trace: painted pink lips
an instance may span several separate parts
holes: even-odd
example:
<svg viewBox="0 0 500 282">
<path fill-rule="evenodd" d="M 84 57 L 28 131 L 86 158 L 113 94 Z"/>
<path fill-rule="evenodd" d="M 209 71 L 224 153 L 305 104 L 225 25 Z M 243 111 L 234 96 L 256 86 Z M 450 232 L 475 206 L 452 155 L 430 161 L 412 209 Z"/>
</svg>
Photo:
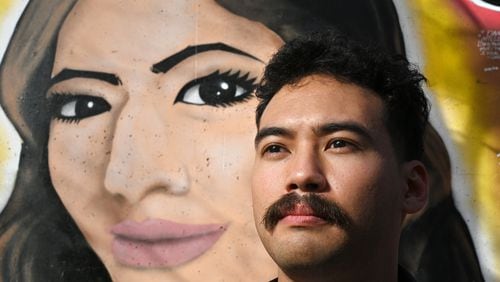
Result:
<svg viewBox="0 0 500 282">
<path fill-rule="evenodd" d="M 111 232 L 114 236 L 112 247 L 112 252 L 116 260 L 120 263 L 128 266 L 149 268 L 168 267 L 174 267 L 192 260 L 207 251 L 211 246 L 215 244 L 220 237 L 227 229 L 227 225 L 215 224 L 194 225 L 188 224 L 182 224 L 170 221 L 158 219 L 150 219 L 140 223 L 129 221 L 124 221 L 112 227 Z"/>
</svg>

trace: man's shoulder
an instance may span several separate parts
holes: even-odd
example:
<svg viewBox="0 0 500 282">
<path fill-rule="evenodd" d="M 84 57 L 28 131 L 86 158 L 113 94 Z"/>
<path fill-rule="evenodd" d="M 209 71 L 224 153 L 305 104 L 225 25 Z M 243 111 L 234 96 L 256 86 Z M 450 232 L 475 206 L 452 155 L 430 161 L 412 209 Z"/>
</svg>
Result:
<svg viewBox="0 0 500 282">
<path fill-rule="evenodd" d="M 399 265 L 398 268 L 398 282 L 416 282 L 416 281 L 412 274 L 406 270 L 406 269 Z"/>
</svg>

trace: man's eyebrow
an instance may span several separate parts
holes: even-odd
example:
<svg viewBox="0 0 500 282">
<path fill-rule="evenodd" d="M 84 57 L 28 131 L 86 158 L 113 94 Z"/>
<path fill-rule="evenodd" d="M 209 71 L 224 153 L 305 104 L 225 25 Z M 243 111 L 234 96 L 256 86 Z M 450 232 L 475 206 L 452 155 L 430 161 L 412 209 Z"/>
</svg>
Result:
<svg viewBox="0 0 500 282">
<path fill-rule="evenodd" d="M 224 51 L 244 56 L 249 57 L 258 61 L 264 63 L 263 61 L 252 55 L 241 50 L 219 42 L 219 43 L 204 44 L 198 45 L 189 46 L 182 50 L 153 65 L 150 70 L 154 73 L 165 73 L 182 61 L 186 59 L 191 56 L 195 55 L 199 53 L 210 51 Z"/>
<path fill-rule="evenodd" d="M 354 122 L 334 122 L 328 123 L 322 125 L 315 129 L 315 133 L 319 136 L 324 136 L 335 132 L 342 131 L 350 131 L 355 133 L 371 141 L 373 140 L 373 138 L 367 129 L 362 125 L 358 123 Z"/>
<path fill-rule="evenodd" d="M 51 79 L 51 85 L 58 83 L 62 81 L 74 78 L 88 78 L 101 80 L 105 82 L 109 83 L 113 85 L 121 85 L 122 83 L 121 79 L 117 76 L 115 74 L 95 71 L 78 70 L 65 68 Z"/>
<path fill-rule="evenodd" d="M 266 127 L 259 130 L 258 131 L 255 138 L 255 147 L 259 144 L 261 140 L 269 136 L 282 136 L 290 138 L 294 136 L 293 132 L 287 129 L 280 127 Z"/>
</svg>

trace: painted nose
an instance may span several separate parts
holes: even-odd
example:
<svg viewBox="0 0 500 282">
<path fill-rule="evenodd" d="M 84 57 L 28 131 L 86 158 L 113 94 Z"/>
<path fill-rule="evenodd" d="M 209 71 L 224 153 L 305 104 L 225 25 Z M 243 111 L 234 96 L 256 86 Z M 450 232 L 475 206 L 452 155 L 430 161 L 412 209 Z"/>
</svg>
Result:
<svg viewBox="0 0 500 282">
<path fill-rule="evenodd" d="M 314 152 L 311 151 L 307 152 L 301 152 L 295 155 L 291 161 L 290 165 L 288 182 L 287 187 L 287 193 L 293 190 L 303 192 L 324 192 L 327 188 L 327 180 L 323 171 L 321 162 L 318 157 Z"/>
<path fill-rule="evenodd" d="M 106 189 L 112 194 L 121 195 L 133 204 L 139 201 L 150 193 L 155 192 L 166 193 L 176 195 L 181 195 L 189 192 L 189 177 L 186 169 L 173 150 L 171 146 L 175 136 L 167 136 L 167 127 L 158 112 L 152 107 L 148 109 L 144 101 L 133 103 L 129 100 L 118 117 L 115 128 L 109 162 L 106 172 L 104 183 Z"/>
</svg>

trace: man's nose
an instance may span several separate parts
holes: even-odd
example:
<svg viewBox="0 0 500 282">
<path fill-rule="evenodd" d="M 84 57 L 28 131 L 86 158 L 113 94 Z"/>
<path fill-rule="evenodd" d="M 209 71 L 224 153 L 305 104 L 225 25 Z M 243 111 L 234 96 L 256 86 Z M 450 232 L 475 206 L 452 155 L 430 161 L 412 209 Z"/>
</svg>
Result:
<svg viewBox="0 0 500 282">
<path fill-rule="evenodd" d="M 324 174 L 323 166 L 318 155 L 311 147 L 305 150 L 300 150 L 295 153 L 290 161 L 288 174 L 289 174 L 287 186 L 287 192 L 294 190 L 299 190 L 301 192 L 324 192 L 327 188 L 327 180 Z"/>
<path fill-rule="evenodd" d="M 187 170 L 172 147 L 172 142 L 176 142 L 173 135 L 158 112 L 154 108 L 152 104 L 149 108 L 146 103 L 133 102 L 129 100 L 122 110 L 116 122 L 108 166 L 106 172 L 104 183 L 105 187 L 110 193 L 123 196 L 132 204 L 138 202 L 150 192 L 158 192 L 179 195 L 187 193 L 190 187 Z"/>
</svg>

